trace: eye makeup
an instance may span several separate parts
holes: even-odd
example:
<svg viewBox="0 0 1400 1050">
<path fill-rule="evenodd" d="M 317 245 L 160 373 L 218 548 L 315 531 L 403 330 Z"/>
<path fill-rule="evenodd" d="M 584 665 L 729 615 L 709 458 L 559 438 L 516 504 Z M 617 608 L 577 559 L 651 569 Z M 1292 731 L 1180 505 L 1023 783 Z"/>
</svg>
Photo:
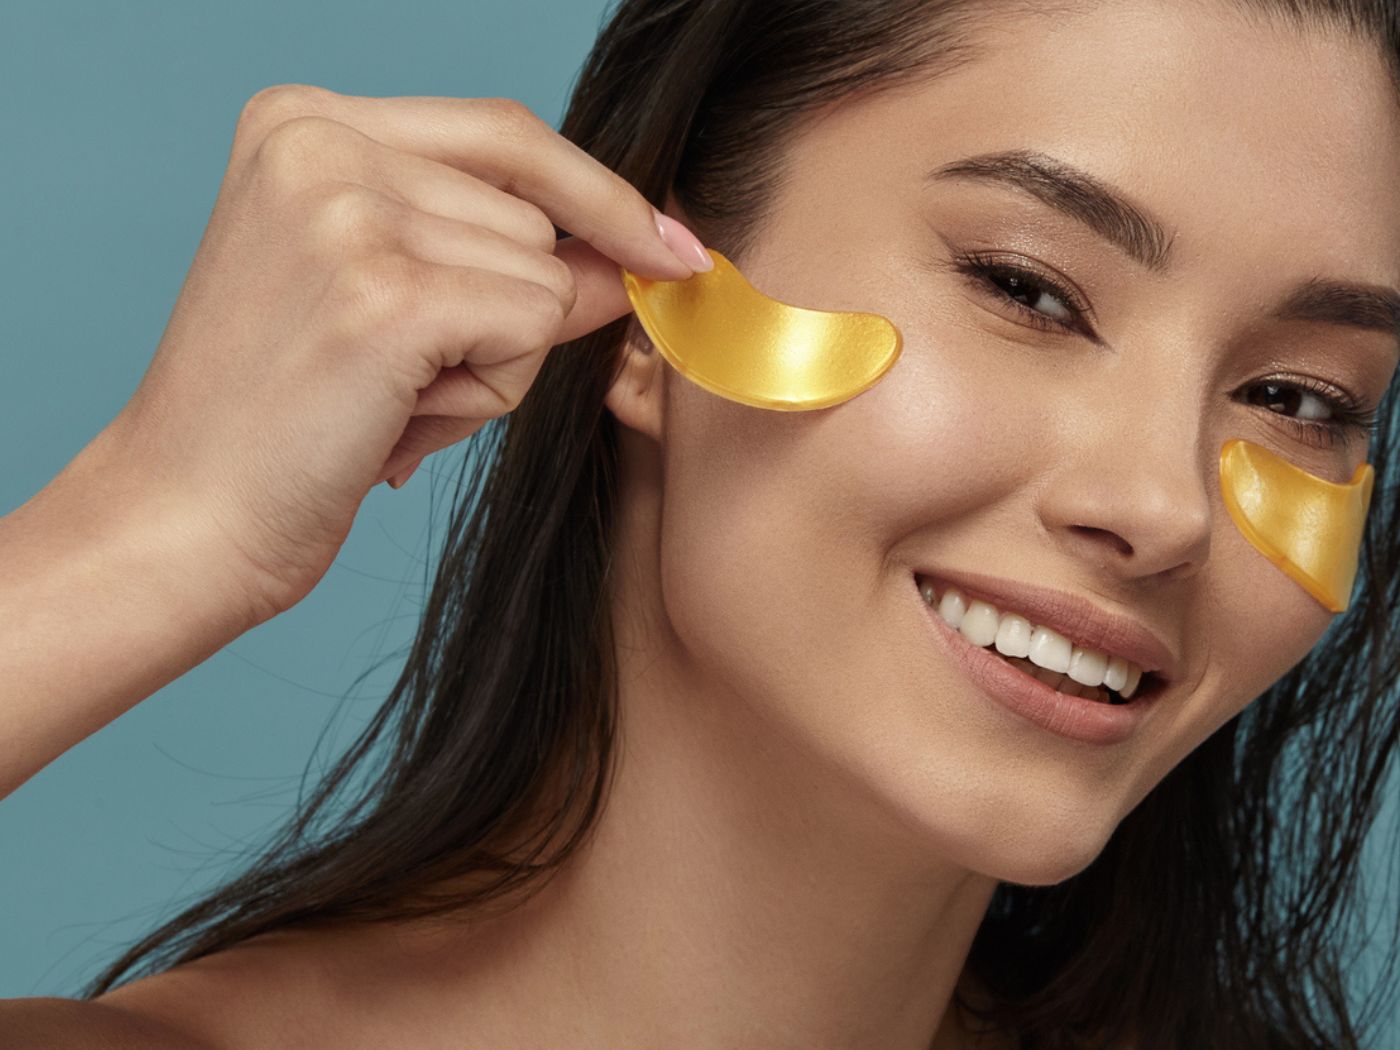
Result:
<svg viewBox="0 0 1400 1050">
<path fill-rule="evenodd" d="M 1009 310 L 1031 327 L 1044 331 L 1080 335 L 1099 345 L 1104 344 L 1093 328 L 1093 309 L 1077 288 L 1028 265 L 1024 261 L 1010 262 L 1005 255 L 953 249 L 952 271 L 961 275 L 975 294 L 992 300 L 1000 309 Z M 1357 398 L 1341 388 L 1308 376 L 1283 379 L 1266 379 L 1249 384 L 1243 390 L 1269 390 L 1266 403 L 1284 400 L 1292 403 L 1309 396 L 1325 404 L 1331 416 L 1323 421 L 1300 419 L 1267 409 L 1282 421 L 1293 436 L 1314 448 L 1327 449 L 1367 442 L 1378 425 L 1377 407 L 1365 408 Z M 1061 304 L 1056 316 L 1045 313 L 1034 306 L 1050 299 Z M 1246 403 L 1262 404 L 1251 397 Z"/>
<path fill-rule="evenodd" d="M 1071 331 L 1099 341 L 1088 322 L 1093 322 L 1092 309 L 1082 295 L 1046 274 L 1023 265 L 1004 260 L 987 253 L 956 252 L 952 269 L 964 277 L 976 293 L 1000 298 L 1018 310 L 1020 317 L 1034 327 L 1049 331 L 1056 330 Z M 1061 320 L 1048 316 L 1015 299 L 1015 295 L 1030 294 L 1034 297 L 1044 292 L 1061 302 L 1069 317 Z"/>
</svg>

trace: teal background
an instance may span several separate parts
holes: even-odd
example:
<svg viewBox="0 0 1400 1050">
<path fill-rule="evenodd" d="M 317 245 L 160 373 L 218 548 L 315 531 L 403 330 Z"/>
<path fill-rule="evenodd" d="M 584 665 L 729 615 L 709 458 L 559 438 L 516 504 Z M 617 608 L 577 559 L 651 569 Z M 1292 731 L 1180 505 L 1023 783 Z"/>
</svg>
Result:
<svg viewBox="0 0 1400 1050">
<path fill-rule="evenodd" d="M 518 98 L 557 128 L 575 75 L 600 28 L 606 0 L 412 0 L 403 4 L 285 0 L 96 2 L 0 0 L 0 513 L 7 513 L 39 491 L 117 413 L 135 389 L 164 330 L 222 182 L 237 115 L 248 97 L 267 85 L 301 81 L 356 95 L 504 96 Z M 420 611 L 447 501 L 444 485 L 459 461 L 447 450 L 430 457 L 401 491 L 378 485 L 365 500 L 346 545 L 319 587 L 293 609 L 250 632 L 53 762 L 0 804 L 0 997 L 77 994 L 82 984 L 186 896 L 213 885 L 273 829 L 295 801 L 303 770 L 311 782 L 374 710 L 392 685 Z M 340 706 L 343 711 L 318 746 L 323 727 Z"/>
<path fill-rule="evenodd" d="M 30 498 L 114 416 L 133 392 L 164 329 L 222 180 L 236 117 L 247 97 L 266 85 L 300 81 L 360 95 L 510 96 L 558 126 L 572 81 L 598 30 L 607 0 L 461 0 L 381 5 L 360 0 L 119 3 L 0 0 L 0 362 L 0 514 Z M 107 961 L 181 902 L 215 883 L 279 822 L 296 799 L 303 771 L 313 778 L 373 711 L 392 683 L 423 601 L 445 493 L 432 482 L 456 462 L 431 457 L 402 491 L 378 486 L 367 499 L 341 555 L 315 592 L 287 613 L 249 633 L 65 754 L 0 804 L 0 996 L 73 995 Z M 1372 906 L 1373 929 L 1394 930 L 1395 901 L 1378 895 Z M 1385 849 L 1372 847 L 1371 879 L 1385 886 Z M 1394 803 L 1382 820 L 1395 827 Z"/>
</svg>

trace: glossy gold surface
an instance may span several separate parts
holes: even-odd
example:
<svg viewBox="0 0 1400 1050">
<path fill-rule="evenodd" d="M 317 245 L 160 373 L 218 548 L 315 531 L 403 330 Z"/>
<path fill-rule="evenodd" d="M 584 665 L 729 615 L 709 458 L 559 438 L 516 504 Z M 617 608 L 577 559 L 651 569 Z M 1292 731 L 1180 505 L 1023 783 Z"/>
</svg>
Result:
<svg viewBox="0 0 1400 1050">
<path fill-rule="evenodd" d="M 680 281 L 654 281 L 621 269 L 624 285 L 644 330 L 666 360 L 684 376 L 714 394 L 751 406 L 787 411 L 811 410 L 838 404 L 872 387 L 892 366 L 902 350 L 901 332 L 891 321 L 875 313 L 823 311 L 783 303 L 755 289 L 723 254 L 710 248 L 715 268 Z M 1313 475 L 1250 441 L 1234 438 L 1222 445 L 1219 476 L 1224 500 L 1233 521 L 1250 543 L 1328 609 L 1340 613 L 1348 607 L 1374 482 L 1373 466 L 1361 464 L 1348 483 L 1338 484 Z"/>
<path fill-rule="evenodd" d="M 682 374 L 713 394 L 750 406 L 788 411 L 819 409 L 838 404 L 873 386 L 897 360 L 902 349 L 901 332 L 891 321 L 875 313 L 822 311 L 785 304 L 755 289 L 726 257 L 711 248 L 715 269 L 679 281 L 653 281 L 621 268 L 623 281 L 641 325 L 665 359 Z"/>
<path fill-rule="evenodd" d="M 1242 439 L 1232 439 L 1221 446 L 1220 479 L 1225 503 L 1239 530 L 1253 545 L 1333 613 L 1348 608 L 1374 482 L 1374 468 L 1369 464 L 1359 465 L 1349 482 L 1338 484 L 1315 476 L 1255 444 Z"/>
</svg>

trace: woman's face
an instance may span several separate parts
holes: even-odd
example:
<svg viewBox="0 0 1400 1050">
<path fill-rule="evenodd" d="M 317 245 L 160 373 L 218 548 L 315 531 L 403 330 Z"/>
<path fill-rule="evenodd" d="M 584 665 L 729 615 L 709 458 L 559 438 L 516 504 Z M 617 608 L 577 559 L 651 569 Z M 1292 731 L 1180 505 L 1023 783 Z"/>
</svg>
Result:
<svg viewBox="0 0 1400 1050">
<path fill-rule="evenodd" d="M 759 290 L 791 304 L 882 313 L 904 332 L 904 355 L 874 388 L 832 409 L 800 413 L 764 411 L 721 400 L 665 370 L 660 420 L 659 595 L 684 671 L 760 713 L 764 724 L 876 800 L 953 860 L 999 879 L 1039 885 L 1069 877 L 1095 857 L 1121 819 L 1189 752 L 1272 684 L 1316 644 L 1334 617 L 1239 533 L 1223 505 L 1217 473 L 1222 442 L 1244 437 L 1318 476 L 1344 483 L 1369 456 L 1365 431 L 1303 434 L 1296 427 L 1328 418 L 1325 400 L 1270 397 L 1269 383 L 1315 380 L 1374 408 L 1396 369 L 1396 334 L 1318 321 L 1270 319 L 1277 301 L 1308 277 L 1400 286 L 1400 117 L 1379 56 L 1348 39 L 1251 24 L 1225 10 L 1150 3 L 1104 4 L 1077 18 L 1024 16 L 989 31 L 986 55 L 942 80 L 835 105 L 799 132 L 773 213 L 740 268 Z M 1176 659 L 1176 677 L 1128 739 L 1105 745 L 1067 739 L 1029 722 L 986 694 L 931 632 L 914 571 L 982 574 L 1066 592 L 1146 627 Z M 1031 150 L 1089 173 L 1162 226 L 1161 237 L 1137 226 L 1142 244 L 1170 254 L 1153 270 L 1082 222 L 1005 180 L 927 174 L 966 157 Z M 1035 284 L 979 283 L 954 266 L 969 251 L 1032 273 Z M 1078 315 L 1050 284 L 1068 288 L 1088 312 Z"/>
</svg>

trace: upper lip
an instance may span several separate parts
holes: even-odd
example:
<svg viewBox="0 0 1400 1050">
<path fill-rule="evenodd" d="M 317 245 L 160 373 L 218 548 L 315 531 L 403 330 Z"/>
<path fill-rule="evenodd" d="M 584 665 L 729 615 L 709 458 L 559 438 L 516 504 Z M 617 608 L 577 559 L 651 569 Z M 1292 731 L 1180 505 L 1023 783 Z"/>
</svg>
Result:
<svg viewBox="0 0 1400 1050">
<path fill-rule="evenodd" d="M 1048 627 L 1082 648 L 1092 648 L 1123 657 L 1168 682 L 1176 680 L 1178 661 L 1172 650 L 1149 630 L 1131 618 L 1105 611 L 1090 601 L 1077 595 L 1023 582 L 963 571 L 916 568 L 915 573 L 936 583 L 951 584 L 971 598 L 979 598 L 996 606 L 1002 611 L 1012 611 L 1026 616 L 1035 625 Z"/>
</svg>

